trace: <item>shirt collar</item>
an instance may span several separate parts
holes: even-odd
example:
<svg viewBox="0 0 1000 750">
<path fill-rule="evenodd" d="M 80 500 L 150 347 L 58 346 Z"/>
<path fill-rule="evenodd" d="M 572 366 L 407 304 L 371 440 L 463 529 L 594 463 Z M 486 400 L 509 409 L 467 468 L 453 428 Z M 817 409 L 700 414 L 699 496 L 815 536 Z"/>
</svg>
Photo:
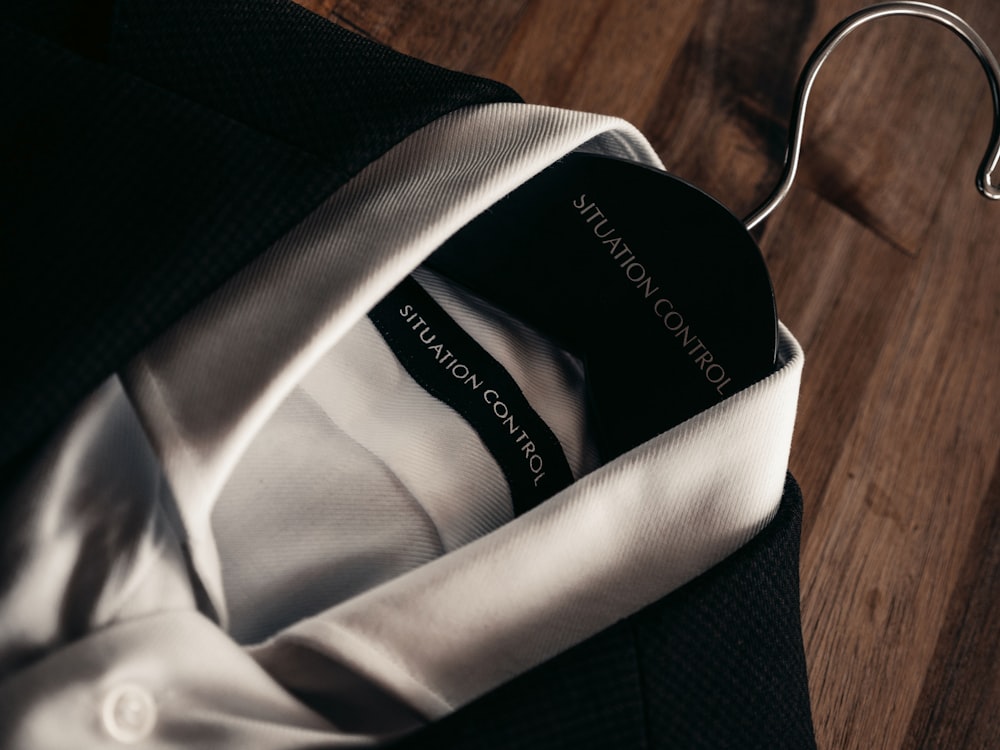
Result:
<svg viewBox="0 0 1000 750">
<path fill-rule="evenodd" d="M 216 498 L 251 440 L 298 381 L 373 305 L 465 223 L 570 150 L 584 148 L 658 167 L 659 159 L 636 129 L 621 119 L 528 105 L 500 104 L 467 108 L 444 117 L 408 137 L 330 197 L 303 222 L 132 361 L 121 378 L 155 448 L 175 496 L 190 539 L 194 561 L 218 610 L 224 610 L 218 562 L 210 529 L 210 515 Z"/>
<path fill-rule="evenodd" d="M 281 673 L 283 649 L 304 645 L 384 688 L 430 718 L 439 717 L 679 587 L 739 548 L 771 518 L 780 500 L 793 428 L 802 354 L 793 337 L 781 326 L 781 366 L 773 375 L 602 467 L 527 514 L 463 548 L 285 630 L 254 653 L 290 687 L 308 675 Z M 220 572 L 210 527 L 211 507 L 244 450 L 291 388 L 371 307 L 455 231 L 527 179 L 573 149 L 583 149 L 661 166 L 650 146 L 634 128 L 618 119 L 525 105 L 498 104 L 458 111 L 415 133 L 355 177 L 295 229 L 133 361 L 122 379 L 160 460 L 184 521 L 197 571 L 220 612 L 224 609 Z"/>
</svg>

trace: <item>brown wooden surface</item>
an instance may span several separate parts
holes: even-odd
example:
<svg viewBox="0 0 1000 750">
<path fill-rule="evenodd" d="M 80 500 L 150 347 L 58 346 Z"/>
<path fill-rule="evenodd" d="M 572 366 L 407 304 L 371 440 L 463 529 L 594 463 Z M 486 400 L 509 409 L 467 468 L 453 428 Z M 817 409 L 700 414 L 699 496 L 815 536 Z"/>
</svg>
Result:
<svg viewBox="0 0 1000 750">
<path fill-rule="evenodd" d="M 938 25 L 914 19 L 888 19 L 860 31 L 835 52 L 819 78 L 810 109 L 802 173 L 790 198 L 760 231 L 760 242 L 774 279 L 780 315 L 805 347 L 807 358 L 791 464 L 806 496 L 801 572 L 804 628 L 816 729 L 820 748 L 1000 748 L 1000 221 L 1000 205 L 979 198 L 972 181 L 990 133 L 989 96 L 979 63 L 958 39 Z M 830 26 L 865 4 L 856 0 L 482 0 L 306 0 L 309 7 L 356 31 L 427 61 L 509 82 L 527 101 L 624 116 L 645 132 L 673 172 L 712 193 L 741 216 L 763 200 L 778 176 L 794 82 L 805 59 Z M 999 52 L 1000 1 L 946 0 Z"/>
</svg>

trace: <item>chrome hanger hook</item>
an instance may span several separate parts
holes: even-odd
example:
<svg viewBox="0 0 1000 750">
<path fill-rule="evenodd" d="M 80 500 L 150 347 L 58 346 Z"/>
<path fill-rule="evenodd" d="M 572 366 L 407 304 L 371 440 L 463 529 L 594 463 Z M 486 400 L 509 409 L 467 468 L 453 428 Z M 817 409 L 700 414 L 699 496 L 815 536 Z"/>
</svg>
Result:
<svg viewBox="0 0 1000 750">
<path fill-rule="evenodd" d="M 987 77 L 993 101 L 993 128 L 989 145 L 977 175 L 977 187 L 985 198 L 1000 199 L 1000 186 L 995 181 L 995 172 L 1000 161 L 1000 65 L 980 35 L 960 17 L 949 11 L 929 3 L 904 1 L 881 4 L 864 9 L 846 18 L 827 35 L 809 58 L 799 79 L 795 96 L 783 174 L 778 185 L 764 203 L 743 221 L 747 229 L 751 229 L 765 219 L 783 200 L 791 189 L 798 167 L 808 97 L 820 69 L 830 54 L 850 33 L 870 21 L 894 15 L 915 16 L 935 21 L 956 33 L 976 55 L 983 67 Z"/>
</svg>

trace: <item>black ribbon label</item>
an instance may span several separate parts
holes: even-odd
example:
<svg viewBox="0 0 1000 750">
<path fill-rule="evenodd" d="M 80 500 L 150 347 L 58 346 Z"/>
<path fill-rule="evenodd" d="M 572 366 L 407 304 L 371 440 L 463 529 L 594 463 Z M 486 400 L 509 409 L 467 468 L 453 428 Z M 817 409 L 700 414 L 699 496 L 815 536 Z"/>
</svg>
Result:
<svg viewBox="0 0 1000 750">
<path fill-rule="evenodd" d="M 572 482 L 573 478 L 561 446 L 549 427 L 531 406 L 510 374 L 452 319 L 415 280 L 408 278 L 387 295 L 368 315 L 403 367 L 421 387 L 457 412 L 477 433 L 500 467 L 510 487 L 515 514 L 524 513 Z"/>
</svg>

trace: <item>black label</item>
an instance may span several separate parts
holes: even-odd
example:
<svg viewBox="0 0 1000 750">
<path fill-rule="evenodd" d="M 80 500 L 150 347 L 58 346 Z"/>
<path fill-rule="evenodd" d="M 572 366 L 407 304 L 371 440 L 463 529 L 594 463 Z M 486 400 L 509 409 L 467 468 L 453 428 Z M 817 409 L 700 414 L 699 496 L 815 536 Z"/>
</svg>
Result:
<svg viewBox="0 0 1000 750">
<path fill-rule="evenodd" d="M 477 433 L 500 467 L 509 485 L 515 514 L 522 514 L 570 484 L 573 478 L 561 446 L 549 427 L 533 409 L 510 374 L 451 318 L 415 280 L 408 278 L 391 292 L 369 313 L 369 317 L 410 376 L 428 392 L 462 416 Z"/>
</svg>

